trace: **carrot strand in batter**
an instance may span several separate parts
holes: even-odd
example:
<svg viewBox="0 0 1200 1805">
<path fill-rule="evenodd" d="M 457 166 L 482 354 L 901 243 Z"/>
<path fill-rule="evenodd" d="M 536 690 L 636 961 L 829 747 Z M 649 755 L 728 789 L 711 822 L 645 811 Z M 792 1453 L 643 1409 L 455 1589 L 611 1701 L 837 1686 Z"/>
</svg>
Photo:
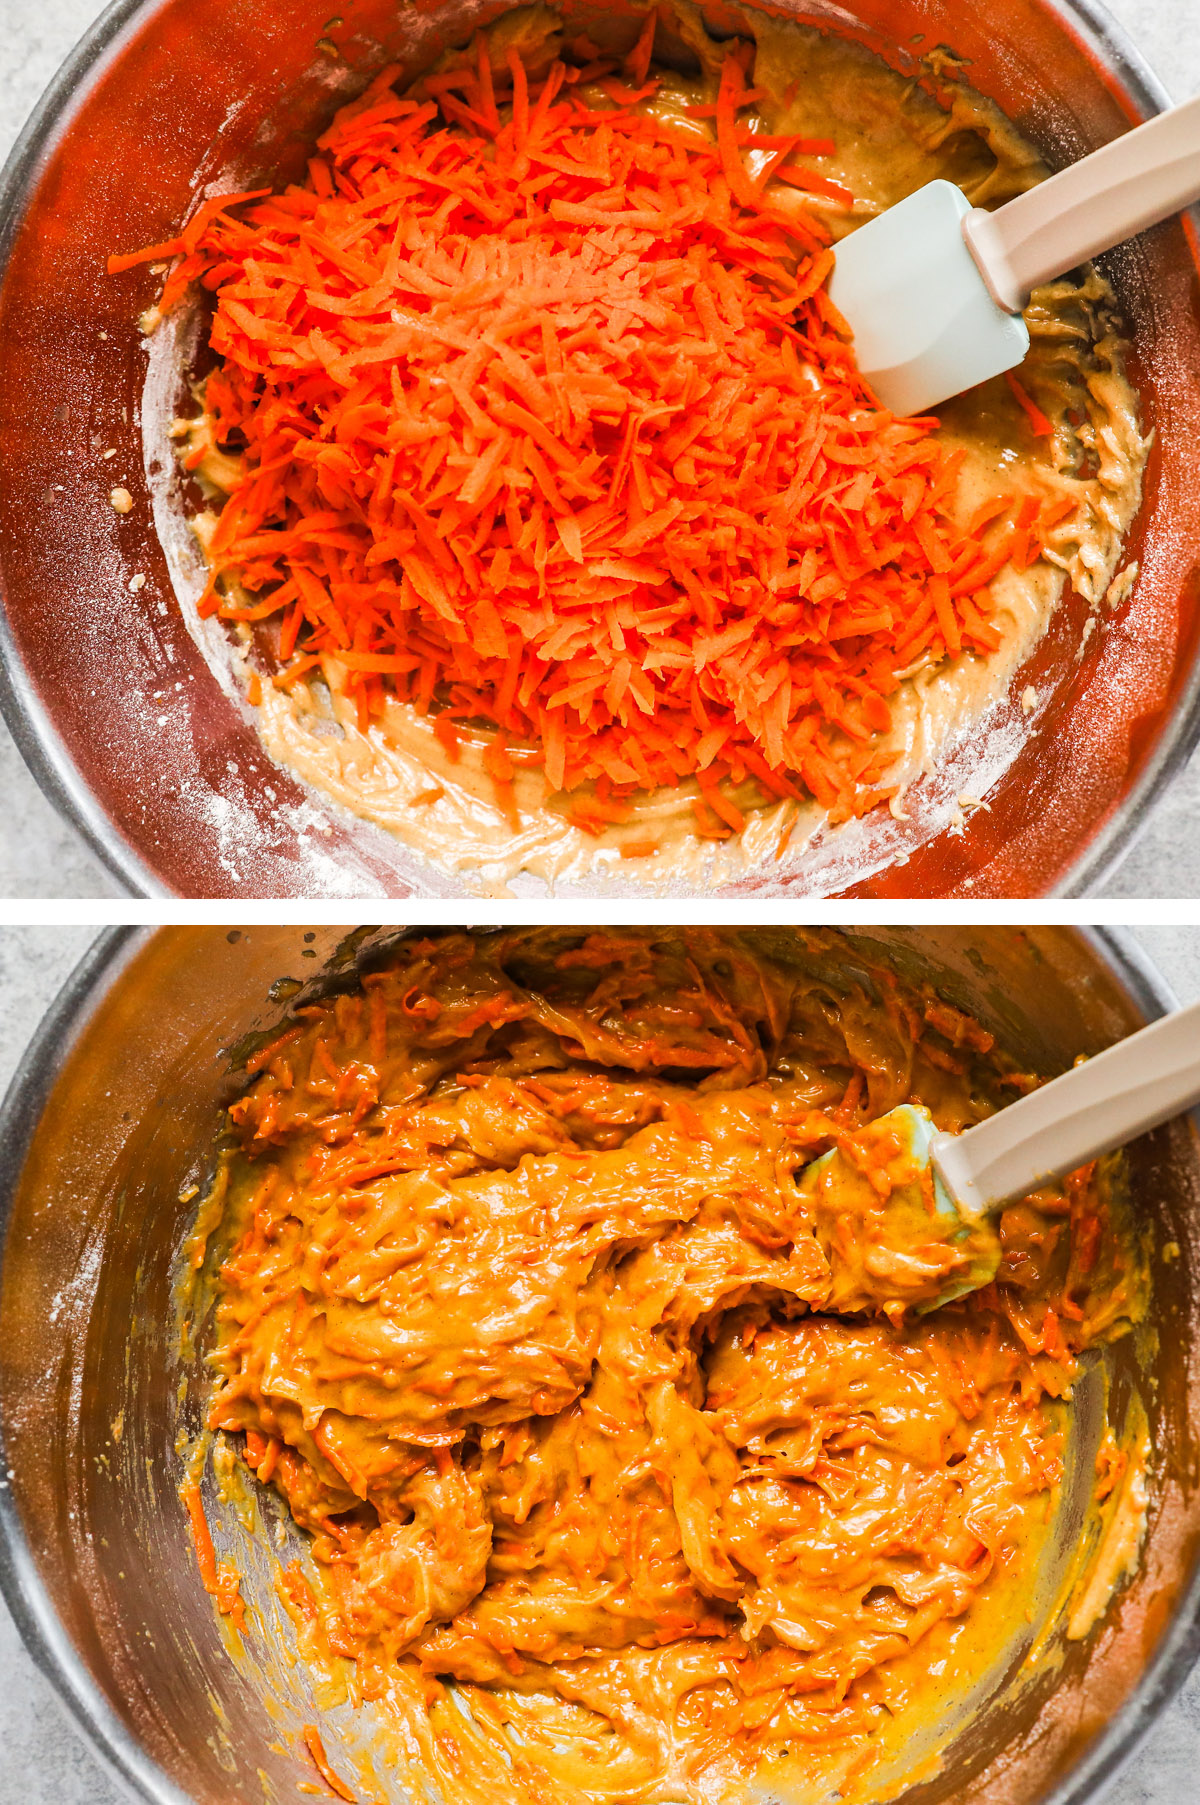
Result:
<svg viewBox="0 0 1200 1805">
<path fill-rule="evenodd" d="M 315 1766 L 333 1795 L 351 1805 L 357 1805 L 356 1796 L 339 1778 L 329 1763 L 322 1739 L 315 1725 L 307 1725 L 302 1730 L 303 1740 Z"/>
</svg>

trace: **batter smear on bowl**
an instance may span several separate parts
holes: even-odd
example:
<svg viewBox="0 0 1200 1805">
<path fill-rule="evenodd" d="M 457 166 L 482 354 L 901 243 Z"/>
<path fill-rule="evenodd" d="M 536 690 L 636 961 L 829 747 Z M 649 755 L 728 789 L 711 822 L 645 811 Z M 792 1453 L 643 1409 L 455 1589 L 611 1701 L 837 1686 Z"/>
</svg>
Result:
<svg viewBox="0 0 1200 1805">
<path fill-rule="evenodd" d="M 220 616 L 242 637 L 248 694 L 268 749 L 318 788 L 453 868 L 562 877 L 606 867 L 720 877 L 801 849 L 820 830 L 893 806 L 953 736 L 999 703 L 1070 579 L 1095 606 L 1107 592 L 1138 497 L 1144 449 L 1103 282 L 1092 272 L 1037 292 L 1028 311 L 1035 347 L 1024 370 L 918 421 L 880 408 L 857 372 L 847 332 L 825 294 L 837 237 L 933 176 L 948 173 L 979 204 L 997 204 L 1045 174 L 1034 153 L 944 59 L 913 85 L 856 46 L 746 11 L 746 36 L 716 42 L 690 7 L 657 7 L 622 54 L 564 33 L 546 8 L 514 11 L 405 90 L 386 68 L 316 144 L 304 185 L 206 202 L 178 240 L 156 319 L 199 282 L 214 296 L 200 415 L 179 423 L 184 461 L 213 499 L 195 523 L 210 565 L 199 614 Z"/>
<path fill-rule="evenodd" d="M 1071 1425 L 1069 1398 L 1083 1351 L 1125 1331 L 1144 1309 L 1144 1263 L 1123 1211 L 1120 1155 L 1009 1207 L 998 1223 L 991 1283 L 953 1304 L 936 1301 L 982 1249 L 945 1238 L 937 1218 L 888 1209 L 907 1157 L 871 1123 L 902 1101 L 920 1102 L 948 1130 L 970 1126 L 1034 1083 L 971 1017 L 886 972 L 837 965 L 831 936 L 515 930 L 409 940 L 350 992 L 302 1008 L 247 1062 L 248 1087 L 228 1112 L 233 1141 L 200 1219 L 194 1262 L 214 1243 L 216 1386 L 209 1416 L 311 1536 L 311 1558 L 280 1577 L 303 1656 L 319 1668 L 351 1663 L 352 1691 L 397 1728 L 385 1760 L 416 1797 L 505 1802 L 734 1800 L 768 1779 L 796 1797 L 858 1796 L 996 1664 L 1024 1656 Z M 1093 1458 L 1113 1553 L 1069 1633 L 1084 1634 L 1139 1546 L 1145 1437 L 1120 1444 L 1108 1427 Z M 832 1189 L 809 1169 L 832 1146 L 850 1161 Z"/>
</svg>

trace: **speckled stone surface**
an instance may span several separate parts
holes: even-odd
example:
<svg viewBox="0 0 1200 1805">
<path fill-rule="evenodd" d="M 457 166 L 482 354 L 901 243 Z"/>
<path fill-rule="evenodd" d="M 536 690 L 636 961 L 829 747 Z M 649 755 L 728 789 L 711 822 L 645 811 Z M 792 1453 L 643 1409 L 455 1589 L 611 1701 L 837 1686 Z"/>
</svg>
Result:
<svg viewBox="0 0 1200 1805">
<path fill-rule="evenodd" d="M 72 827 L 60 820 L 26 769 L 6 727 L 0 721 L 0 792 L 6 803 L 0 818 L 0 895 L 102 897 L 123 893 Z M 0 157 L 4 156 L 25 118 L 62 58 L 103 7 L 94 0 L 0 0 Z M 1134 898 L 1182 898 L 1200 896 L 1200 757 L 1178 779 L 1126 861 L 1101 894 Z M 1200 0 L 1110 0 L 1110 8 L 1161 76 L 1172 95 L 1178 100 L 1200 90 Z"/>
<path fill-rule="evenodd" d="M 120 1805 L 126 1796 L 107 1776 L 25 1653 L 5 1608 L 0 1603 L 0 1805 Z M 0 929 L 0 1087 L 7 1085 L 30 1035 L 72 967 L 92 942 L 94 929 L 54 929 L 29 927 Z M 1196 1670 L 1108 1796 L 1112 1805 L 1195 1805 L 1200 1798 L 1200 1670 Z M 1184 1003 L 1200 1000 L 1200 927 L 1164 927 L 1138 930 L 1137 937 Z"/>
</svg>

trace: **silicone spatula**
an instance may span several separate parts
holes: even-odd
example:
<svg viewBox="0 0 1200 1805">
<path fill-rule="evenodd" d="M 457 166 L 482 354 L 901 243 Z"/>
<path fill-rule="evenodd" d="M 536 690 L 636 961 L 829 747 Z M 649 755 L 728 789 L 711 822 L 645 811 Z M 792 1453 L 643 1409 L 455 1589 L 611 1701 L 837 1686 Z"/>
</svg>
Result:
<svg viewBox="0 0 1200 1805">
<path fill-rule="evenodd" d="M 825 1215 L 832 1221 L 849 1203 L 856 1232 L 868 1242 L 861 1250 L 867 1276 L 835 1271 L 835 1292 L 826 1308 L 857 1309 L 885 1306 L 889 1297 L 925 1311 L 986 1284 L 995 1274 L 1001 1249 L 988 1221 L 1009 1202 L 1132 1140 L 1200 1102 L 1200 1007 L 1199 1003 L 1170 1015 L 1126 1038 L 959 1135 L 937 1131 L 925 1109 L 905 1104 L 875 1119 L 864 1133 L 895 1150 L 890 1168 L 894 1186 L 886 1201 L 876 1197 L 874 1208 L 855 1210 L 855 1198 L 866 1194 L 867 1180 L 839 1148 L 807 1166 L 797 1183 L 811 1201 L 827 1200 Z M 944 1253 L 960 1245 L 958 1260 L 941 1276 L 935 1231 Z M 923 1216 L 925 1246 L 910 1232 Z M 907 1232 L 889 1237 L 889 1222 Z M 933 1215 L 928 1211 L 931 1173 Z"/>
<path fill-rule="evenodd" d="M 931 182 L 847 236 L 837 247 L 828 294 L 853 331 L 857 363 L 885 407 L 899 414 L 917 414 L 1022 362 L 1030 341 L 1021 313 L 1033 289 L 1200 199 L 1200 96 L 1127 133 L 992 212 L 973 207 L 959 188 L 944 179 Z"/>
</svg>

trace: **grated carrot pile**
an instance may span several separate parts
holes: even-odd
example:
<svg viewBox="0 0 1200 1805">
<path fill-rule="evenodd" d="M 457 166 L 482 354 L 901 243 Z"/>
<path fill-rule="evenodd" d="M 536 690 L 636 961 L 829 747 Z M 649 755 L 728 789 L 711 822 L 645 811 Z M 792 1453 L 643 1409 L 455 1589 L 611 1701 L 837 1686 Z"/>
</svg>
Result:
<svg viewBox="0 0 1200 1805">
<path fill-rule="evenodd" d="M 555 65 L 535 82 L 515 55 L 493 68 L 483 37 L 468 57 L 403 98 L 387 69 L 321 138 L 303 187 L 208 202 L 180 237 L 146 255 L 178 255 L 161 300 L 169 308 L 197 277 L 216 295 L 207 401 L 218 442 L 246 455 L 213 537 L 206 609 L 232 621 L 277 619 L 281 685 L 336 659 L 365 726 L 393 694 L 433 713 L 453 756 L 460 720 L 494 725 L 486 766 L 499 786 L 511 784 L 515 749 L 533 746 L 550 792 L 590 791 L 571 817 L 593 831 L 625 816 L 630 793 L 699 777 L 698 828 L 717 838 L 743 825 L 728 788 L 751 779 L 770 795 L 810 794 L 840 816 L 863 812 L 886 795 L 878 740 L 903 674 L 924 657 L 995 649 L 989 584 L 1008 560 L 1030 556 L 1029 498 L 964 532 L 949 516 L 959 461 L 932 436 L 936 421 L 896 419 L 873 401 L 824 287 L 833 262 L 827 225 L 802 202 L 804 188 L 850 197 L 793 160 L 833 148 L 747 130 L 749 45 L 728 51 L 707 139 L 640 110 L 656 90 L 647 32 L 626 64 Z M 608 105 L 586 104 L 579 82 L 599 83 Z M 744 157 L 751 142 L 768 154 L 754 175 Z M 228 208 L 257 199 L 240 220 Z"/>
</svg>

